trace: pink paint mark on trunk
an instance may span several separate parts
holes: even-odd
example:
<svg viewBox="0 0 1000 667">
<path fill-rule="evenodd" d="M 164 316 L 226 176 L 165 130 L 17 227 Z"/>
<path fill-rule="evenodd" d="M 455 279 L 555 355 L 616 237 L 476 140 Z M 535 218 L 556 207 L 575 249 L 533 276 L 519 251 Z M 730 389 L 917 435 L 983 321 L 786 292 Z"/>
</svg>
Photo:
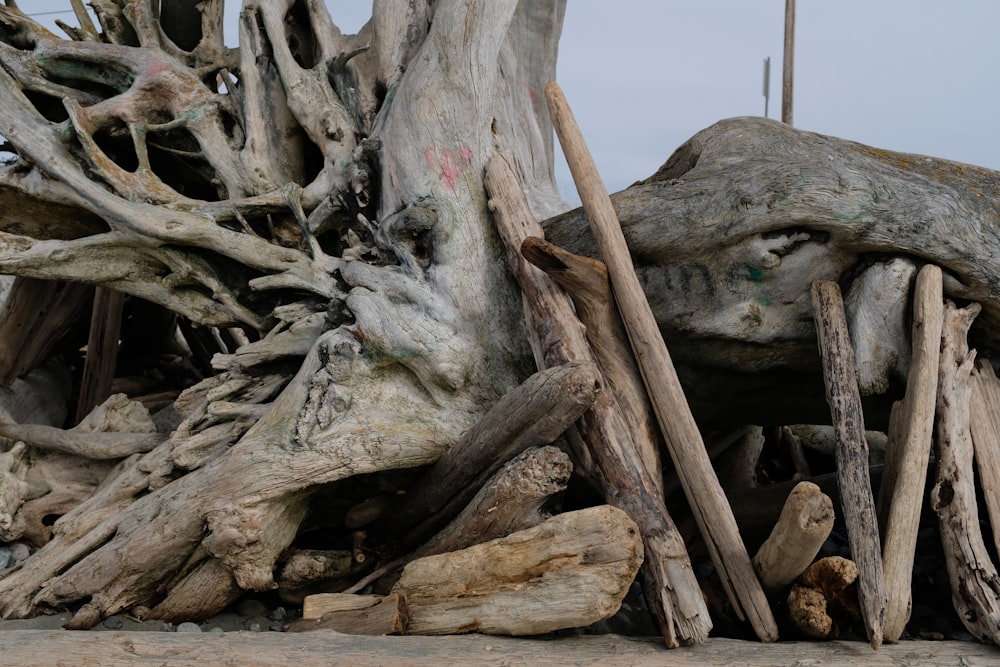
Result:
<svg viewBox="0 0 1000 667">
<path fill-rule="evenodd" d="M 471 165 L 473 156 L 472 149 L 463 143 L 458 149 L 444 148 L 436 151 L 429 149 L 424 152 L 425 161 L 428 167 L 436 172 L 443 183 L 449 190 L 454 190 L 459 178 L 466 172 Z"/>
</svg>

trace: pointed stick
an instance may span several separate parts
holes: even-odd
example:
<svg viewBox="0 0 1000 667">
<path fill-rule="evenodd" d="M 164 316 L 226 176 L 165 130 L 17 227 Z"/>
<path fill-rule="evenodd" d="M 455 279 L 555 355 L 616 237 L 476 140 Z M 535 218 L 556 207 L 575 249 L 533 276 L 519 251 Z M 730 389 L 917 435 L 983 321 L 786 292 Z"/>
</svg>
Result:
<svg viewBox="0 0 1000 667">
<path fill-rule="evenodd" d="M 616 213 L 564 95 L 555 82 L 546 85 L 549 112 L 567 160 L 599 250 L 608 270 L 614 295 L 645 384 L 686 495 L 713 559 L 717 571 L 738 614 L 745 614 L 761 641 L 775 641 L 778 635 L 776 623 L 737 527 L 732 511 L 713 469 L 701 436 L 682 390 L 669 354 L 637 277 Z"/>
<path fill-rule="evenodd" d="M 876 649 L 882 645 L 884 616 L 887 601 L 878 527 L 868 465 L 869 457 L 853 353 L 840 288 L 835 282 L 819 280 L 812 283 L 812 299 L 827 395 L 836 437 L 836 462 L 843 514 L 847 528 L 852 557 L 859 570 L 858 580 L 861 609 L 867 635 L 872 647 Z"/>
</svg>

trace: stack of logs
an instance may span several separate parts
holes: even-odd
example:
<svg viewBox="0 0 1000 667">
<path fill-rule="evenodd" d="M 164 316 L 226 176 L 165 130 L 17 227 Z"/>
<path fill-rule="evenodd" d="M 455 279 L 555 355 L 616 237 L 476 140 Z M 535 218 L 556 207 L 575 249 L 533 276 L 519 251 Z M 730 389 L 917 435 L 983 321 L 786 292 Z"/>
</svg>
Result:
<svg viewBox="0 0 1000 667">
<path fill-rule="evenodd" d="M 659 451 L 660 433 L 731 607 L 764 642 L 778 639 L 772 604 L 785 607 L 792 623 L 811 637 L 835 637 L 849 625 L 864 629 L 872 648 L 900 639 L 911 609 L 911 580 L 932 440 L 936 439 L 937 478 L 932 491 L 957 612 L 970 632 L 985 642 L 1000 643 L 1000 583 L 980 532 L 973 471 L 973 446 L 982 480 L 1000 480 L 1000 431 L 990 415 L 1000 414 L 1000 383 L 986 361 L 975 365 L 965 337 L 979 307 L 944 304 L 941 269 L 928 264 L 917 275 L 913 306 L 912 357 L 905 398 L 893 407 L 878 504 L 874 501 L 861 403 L 843 301 L 837 283 L 817 280 L 812 286 L 813 307 L 836 445 L 836 480 L 852 558 L 815 559 L 834 524 L 833 502 L 813 482 L 800 482 L 789 495 L 772 532 L 751 560 L 731 509 L 679 386 L 670 358 L 637 280 L 615 213 L 562 94 L 554 83 L 546 89 L 551 114 L 604 262 L 572 254 L 544 241 L 507 159 L 499 153 L 487 167 L 486 186 L 511 269 L 522 289 L 539 373 L 515 391 L 422 479 L 417 494 L 392 512 L 401 528 L 422 515 L 459 516 L 428 543 L 424 541 L 439 525 L 417 525 L 405 542 L 422 546 L 406 558 L 379 569 L 348 592 L 406 566 L 388 597 L 333 594 L 308 596 L 298 630 L 327 627 L 350 631 L 432 633 L 472 631 L 530 635 L 589 623 L 615 612 L 638 568 L 647 604 L 668 646 L 699 643 L 708 636 L 712 621 L 681 536 L 665 506 Z M 549 444 L 564 431 L 583 474 L 601 490 L 608 505 L 542 519 L 538 511 L 547 496 L 564 485 L 570 470 L 567 456 Z M 1000 484 L 983 481 L 990 523 L 1000 529 Z M 472 501 L 456 487 L 460 479 L 481 490 Z M 468 535 L 495 540 L 463 549 Z M 748 448 L 751 472 L 761 449 Z"/>
</svg>

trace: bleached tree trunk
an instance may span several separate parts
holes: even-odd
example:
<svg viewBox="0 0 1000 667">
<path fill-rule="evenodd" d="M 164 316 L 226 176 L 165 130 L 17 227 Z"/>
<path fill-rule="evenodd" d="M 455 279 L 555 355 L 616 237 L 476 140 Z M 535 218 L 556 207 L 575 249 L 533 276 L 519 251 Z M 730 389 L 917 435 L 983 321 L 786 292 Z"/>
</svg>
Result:
<svg viewBox="0 0 1000 667">
<path fill-rule="evenodd" d="M 13 161 L 0 172 L 0 194 L 8 210 L 0 226 L 0 271 L 26 277 L 80 281 L 104 286 L 158 303 L 201 325 L 238 326 L 259 340 L 213 360 L 219 374 L 186 391 L 175 407 L 184 421 L 161 446 L 122 461 L 101 492 L 57 521 L 52 539 L 24 567 L 0 580 L 0 612 L 11 618 L 86 601 L 70 625 L 86 628 L 109 614 L 139 605 L 164 618 L 207 616 L 246 590 L 272 589 L 275 561 L 296 535 L 314 489 L 349 476 L 431 463 L 529 370 L 517 291 L 512 288 L 486 206 L 482 182 L 485 163 L 498 145 L 512 152 L 539 218 L 561 209 L 552 174 L 552 136 L 539 91 L 553 76 L 564 5 L 560 0 L 375 1 L 371 21 L 356 35 L 342 35 L 320 0 L 244 2 L 238 52 L 222 46 L 222 2 L 182 3 L 158 16 L 158 2 L 107 0 L 93 3 L 102 26 L 82 26 L 75 41 L 57 39 L 13 7 L 0 7 L 0 130 Z"/>
</svg>

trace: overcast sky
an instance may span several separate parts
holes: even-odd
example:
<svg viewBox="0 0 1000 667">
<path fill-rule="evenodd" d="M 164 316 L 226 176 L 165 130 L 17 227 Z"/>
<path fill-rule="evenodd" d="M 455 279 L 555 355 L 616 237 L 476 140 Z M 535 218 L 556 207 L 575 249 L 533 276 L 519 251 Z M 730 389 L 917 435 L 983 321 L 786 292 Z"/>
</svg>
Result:
<svg viewBox="0 0 1000 667">
<path fill-rule="evenodd" d="M 762 62 L 771 57 L 771 97 L 768 116 L 780 118 L 784 0 L 569 0 L 560 48 L 558 77 L 611 192 L 651 174 L 686 138 L 723 117 L 763 114 Z M 1000 37 L 1000 0 L 840 0 L 836 2 L 798 1 L 796 23 L 794 126 L 894 150 L 927 154 L 1000 170 Z M 333 19 L 346 32 L 355 32 L 371 12 L 367 0 L 328 0 Z M 29 13 L 67 9 L 70 0 L 20 0 L 20 6 Z M 576 199 L 566 168 L 557 166 L 558 178 L 566 199 Z M 230 12 L 237 12 L 239 3 L 229 0 Z M 59 17 L 73 24 L 72 13 Z"/>
</svg>

